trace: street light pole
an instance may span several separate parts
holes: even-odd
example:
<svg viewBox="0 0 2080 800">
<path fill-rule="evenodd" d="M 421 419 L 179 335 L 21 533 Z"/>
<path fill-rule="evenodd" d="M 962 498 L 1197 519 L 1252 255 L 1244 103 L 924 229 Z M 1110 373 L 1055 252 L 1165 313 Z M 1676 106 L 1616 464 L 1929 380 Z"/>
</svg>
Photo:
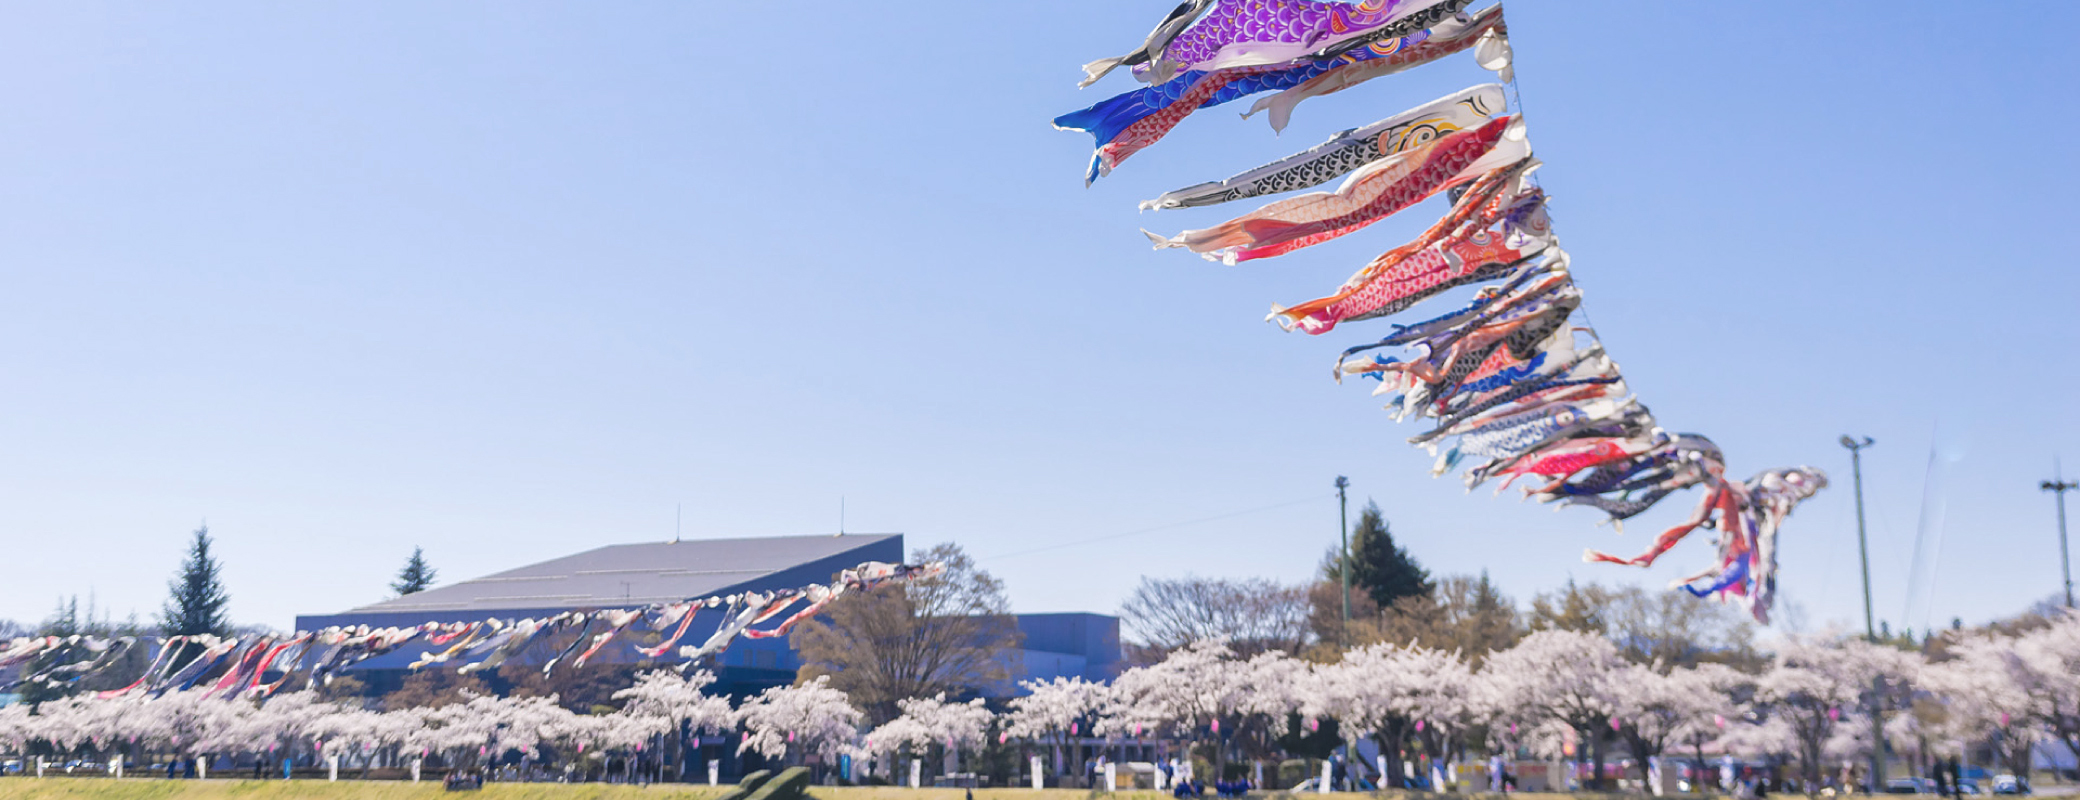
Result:
<svg viewBox="0 0 2080 800">
<path fill-rule="evenodd" d="M 2066 520 L 2064 500 L 2065 493 L 2080 487 L 2080 482 L 2063 480 L 2062 468 L 2058 468 L 2055 480 L 2042 482 L 2039 487 L 2043 490 L 2056 493 L 2057 497 L 2059 532 L 2061 547 L 2061 564 L 2064 571 L 2064 585 L 2066 606 L 2070 609 L 2075 607 L 2066 528 Z"/>
<path fill-rule="evenodd" d="M 1860 440 L 1844 434 L 1838 442 L 1851 452 L 1856 504 L 1868 641 L 1874 644 L 1878 642 L 1873 613 L 1865 512 L 1860 467 L 1861 450 L 1874 445 L 1874 440 L 1866 436 Z M 1881 676 L 1874 679 L 1872 701 L 1872 715 L 1871 793 L 1875 794 L 1884 790 L 1884 745 L 1882 713 L 1883 695 L 1883 682 Z"/>
<path fill-rule="evenodd" d="M 1342 598 L 1342 626 L 1339 632 L 1340 644 L 1348 644 L 1348 627 L 1350 619 L 1350 577 L 1351 567 L 1346 492 L 1349 482 L 1346 476 L 1338 476 L 1333 483 L 1338 492 L 1340 521 L 1341 556 L 1339 570 Z"/>
</svg>

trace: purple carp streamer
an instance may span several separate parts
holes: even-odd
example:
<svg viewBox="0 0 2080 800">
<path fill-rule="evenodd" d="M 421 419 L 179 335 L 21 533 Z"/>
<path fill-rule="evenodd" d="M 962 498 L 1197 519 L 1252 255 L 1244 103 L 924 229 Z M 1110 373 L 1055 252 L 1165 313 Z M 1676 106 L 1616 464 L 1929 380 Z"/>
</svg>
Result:
<svg viewBox="0 0 2080 800">
<path fill-rule="evenodd" d="M 1267 91 L 1278 91 L 1282 94 L 1257 103 L 1244 117 L 1269 109 L 1273 130 L 1285 129 L 1293 106 L 1307 97 L 1336 92 L 1374 78 L 1426 64 L 1476 46 L 1487 32 L 1501 28 L 1499 6 L 1463 19 L 1455 18 L 1434 29 L 1375 42 L 1330 59 L 1215 71 L 1190 70 L 1162 83 L 1120 94 L 1082 110 L 1055 118 L 1056 129 L 1090 132 L 1097 150 L 1087 173 L 1087 183 L 1108 172 L 1127 156 L 1153 143 L 1195 111 Z M 1132 130 L 1138 142 L 1130 145 L 1116 144 Z M 1184 107 L 1172 107 L 1196 88 L 1200 89 Z M 1141 124 L 1159 113 L 1166 113 L 1166 121 Z M 1498 69 L 1508 69 L 1506 56 L 1498 62 Z M 1202 80 L 1210 76 L 1217 77 L 1211 84 Z M 1364 72 L 1353 71 L 1367 64 Z"/>
<path fill-rule="evenodd" d="M 1275 65 L 1229 68 L 1210 72 L 1198 70 L 1188 71 L 1166 83 L 1118 95 L 1084 110 L 1060 116 L 1054 122 L 1056 129 L 1090 132 L 1097 147 L 1086 176 L 1087 183 L 1109 172 L 1133 153 L 1154 143 L 1197 110 L 1261 92 L 1294 88 L 1342 63 L 1338 61 L 1297 66 Z M 1422 40 L 1421 34 L 1369 47 L 1347 60 L 1389 56 Z"/>
<path fill-rule="evenodd" d="M 1444 192 L 1450 207 L 1423 234 L 1376 257 L 1328 296 L 1272 310 L 1271 321 L 1312 334 L 1396 314 L 1460 286 L 1474 291 L 1470 302 L 1435 318 L 1397 325 L 1386 338 L 1344 350 L 1333 375 L 1371 379 L 1396 420 L 1428 419 L 1430 428 L 1408 440 L 1436 456 L 1432 474 L 1458 473 L 1468 491 L 1492 481 L 1498 494 L 1516 486 L 1524 499 L 1599 510 L 1614 527 L 1693 486 L 1704 493 L 1688 518 L 1661 533 L 1645 553 L 1627 558 L 1588 550 L 1586 561 L 1647 566 L 1701 527 L 1716 532 L 1717 556 L 1708 568 L 1675 582 L 1670 588 L 1740 604 L 1766 624 L 1775 595 L 1777 535 L 1795 507 L 1828 485 L 1824 472 L 1808 467 L 1771 469 L 1743 482 L 1727 478 L 1724 452 L 1703 435 L 1669 433 L 1634 395 L 1593 331 L 1573 324 L 1584 297 L 1547 216 L 1549 198 L 1532 175 L 1538 168 L 1519 116 L 1508 116 L 1503 86 L 1491 83 L 1467 89 L 1361 128 L 1350 129 L 1307 151 L 1219 180 L 1172 191 L 1140 204 L 1143 210 L 1185 209 L 1303 190 L 1342 178 L 1336 190 L 1293 195 L 1221 224 L 1150 240 L 1231 264 L 1285 254 L 1355 231 Z M 1338 4 L 1272 0 L 1188 2 L 1163 21 L 1139 50 L 1086 67 L 1087 84 L 1123 64 L 1154 84 L 1057 119 L 1057 127 L 1090 131 L 1098 142 L 1093 178 L 1154 143 L 1194 110 L 1263 91 L 1279 91 L 1253 105 L 1282 130 L 1297 104 L 1471 49 L 1477 64 L 1513 82 L 1512 55 L 1500 5 L 1466 14 L 1464 1 Z"/>
<path fill-rule="evenodd" d="M 282 637 L 261 635 L 243 637 L 175 636 L 162 641 L 142 677 L 127 687 L 96 693 L 100 699 L 194 690 L 226 700 L 243 695 L 264 699 L 301 674 L 307 690 L 329 683 L 345 668 L 414 645 L 426 648 L 411 669 L 454 663 L 462 673 L 494 668 L 533 645 L 561 634 L 574 636 L 544 667 L 545 675 L 583 646 L 573 667 L 581 667 L 619 635 L 639 626 L 660 636 L 659 645 L 634 648 L 644 658 L 676 657 L 678 671 L 722 652 L 734 639 L 779 637 L 844 594 L 871 590 L 896 582 L 931 579 L 945 572 L 943 563 L 910 565 L 869 562 L 839 573 L 832 583 L 654 604 L 636 608 L 565 612 L 541 619 L 500 619 L 381 628 L 334 627 Z M 37 662 L 0 692 L 27 684 L 52 687 L 70 685 L 118 663 L 124 652 L 147 643 L 137 637 L 49 636 L 0 640 L 0 669 Z M 699 646 L 678 646 L 698 611 L 726 607 L 720 627 Z M 772 628 L 755 628 L 799 603 L 799 611 Z"/>
<path fill-rule="evenodd" d="M 1120 66 L 1137 66 L 1149 63 L 1160 56 L 1174 39 L 1203 14 L 1214 0 L 1186 0 L 1152 30 L 1142 46 L 1119 57 L 1100 59 L 1085 65 L 1086 78 L 1079 83 L 1079 88 L 1087 87 Z"/>
<path fill-rule="evenodd" d="M 1138 78 L 1150 83 L 1161 83 L 1186 70 L 1210 70 L 1291 62 L 1386 28 L 1399 20 L 1426 18 L 1418 13 L 1440 4 L 1441 0 L 1363 0 L 1357 3 L 1321 2 L 1314 0 L 1216 0 L 1200 19 L 1170 37 L 1157 55 L 1145 44 L 1141 55 L 1148 59 L 1132 68 Z M 1087 86 L 1114 66 L 1107 59 L 1085 66 Z M 1182 7 L 1150 36 L 1150 44 L 1164 35 L 1186 9 Z"/>
<path fill-rule="evenodd" d="M 1484 41 L 1507 34 L 1498 5 L 1472 16 L 1456 18 L 1434 27 L 1419 46 L 1406 48 L 1386 57 L 1358 61 L 1338 69 L 1323 71 L 1274 96 L 1257 100 L 1243 117 L 1249 117 L 1261 112 L 1269 112 L 1269 123 L 1275 131 L 1282 131 L 1289 123 L 1293 109 L 1304 100 L 1345 90 L 1374 79 L 1402 72 L 1475 47 Z M 1505 82 L 1510 81 L 1510 63 L 1506 55 L 1481 60 L 1482 67 L 1501 73 Z"/>
</svg>

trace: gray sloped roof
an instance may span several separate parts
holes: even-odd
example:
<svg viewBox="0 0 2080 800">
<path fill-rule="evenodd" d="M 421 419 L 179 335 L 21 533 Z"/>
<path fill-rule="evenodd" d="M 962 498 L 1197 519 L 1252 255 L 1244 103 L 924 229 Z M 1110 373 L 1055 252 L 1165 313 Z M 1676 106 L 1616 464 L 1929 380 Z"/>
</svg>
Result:
<svg viewBox="0 0 2080 800">
<path fill-rule="evenodd" d="M 489 611 L 494 610 L 627 606 L 708 596 L 820 560 L 832 558 L 893 539 L 900 551 L 900 534 L 804 536 L 690 540 L 675 542 L 612 545 L 357 608 L 351 612 Z M 874 560 L 864 554 L 857 561 Z"/>
</svg>

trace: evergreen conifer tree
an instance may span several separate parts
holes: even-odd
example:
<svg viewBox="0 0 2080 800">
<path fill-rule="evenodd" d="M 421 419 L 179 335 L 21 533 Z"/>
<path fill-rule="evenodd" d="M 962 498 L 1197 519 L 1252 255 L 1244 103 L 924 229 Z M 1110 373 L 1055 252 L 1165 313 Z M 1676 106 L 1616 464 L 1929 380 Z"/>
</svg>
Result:
<svg viewBox="0 0 2080 800">
<path fill-rule="evenodd" d="M 222 583 L 221 565 L 210 551 L 213 541 L 205 524 L 194 531 L 187 555 L 174 579 L 169 582 L 170 597 L 160 616 L 160 625 L 163 633 L 168 636 L 209 634 L 228 635 L 231 627 L 228 615 L 228 593 Z"/>
<path fill-rule="evenodd" d="M 1351 534 L 1352 586 L 1363 588 L 1381 608 L 1387 608 L 1400 598 L 1430 595 L 1435 587 L 1427 571 L 1402 547 L 1396 544 L 1389 527 L 1376 503 L 1367 501 Z"/>
<path fill-rule="evenodd" d="M 430 588 L 437 576 L 437 571 L 426 562 L 423 556 L 423 548 L 415 547 L 413 553 L 398 575 L 397 581 L 391 584 L 391 589 L 400 596 L 416 593 Z"/>
</svg>

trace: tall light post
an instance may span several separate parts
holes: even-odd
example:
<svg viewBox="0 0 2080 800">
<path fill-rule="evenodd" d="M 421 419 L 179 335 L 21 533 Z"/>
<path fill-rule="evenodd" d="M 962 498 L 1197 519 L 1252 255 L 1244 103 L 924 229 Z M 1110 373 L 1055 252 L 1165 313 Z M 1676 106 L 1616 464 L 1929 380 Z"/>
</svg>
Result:
<svg viewBox="0 0 2080 800">
<path fill-rule="evenodd" d="M 1868 639 L 1875 644 L 1877 638 L 1873 613 L 1865 513 L 1860 470 L 1860 451 L 1874 444 L 1874 440 L 1867 436 L 1860 440 L 1844 434 L 1838 442 L 1852 453 L 1852 462 L 1862 573 L 1864 599 Z"/>
<path fill-rule="evenodd" d="M 2066 605 L 2069 609 L 2075 607 L 2067 537 L 2064 498 L 2065 493 L 2080 487 L 2080 482 L 2063 480 L 2061 467 L 2057 469 L 2055 480 L 2042 482 L 2039 487 L 2044 491 L 2054 492 L 2057 496 L 2059 532 L 2061 547 L 2061 565 L 2063 570 Z"/>
<path fill-rule="evenodd" d="M 1341 553 L 1339 569 L 1342 598 L 1342 626 L 1339 632 L 1340 644 L 1348 644 L 1348 626 L 1350 619 L 1350 577 L 1351 567 L 1346 492 L 1349 482 L 1346 476 L 1338 476 L 1334 483 L 1339 499 Z"/>
<path fill-rule="evenodd" d="M 1838 442 L 1851 452 L 1856 504 L 1868 641 L 1874 644 L 1878 642 L 1873 613 L 1866 525 L 1860 467 L 1860 451 L 1874 445 L 1874 440 L 1867 436 L 1859 439 L 1843 434 Z M 1871 756 L 1871 782 L 1870 791 L 1874 794 L 1884 790 L 1884 745 L 1882 716 L 1883 686 L 1882 676 L 1874 679 L 1872 705 L 1873 750 Z"/>
</svg>

